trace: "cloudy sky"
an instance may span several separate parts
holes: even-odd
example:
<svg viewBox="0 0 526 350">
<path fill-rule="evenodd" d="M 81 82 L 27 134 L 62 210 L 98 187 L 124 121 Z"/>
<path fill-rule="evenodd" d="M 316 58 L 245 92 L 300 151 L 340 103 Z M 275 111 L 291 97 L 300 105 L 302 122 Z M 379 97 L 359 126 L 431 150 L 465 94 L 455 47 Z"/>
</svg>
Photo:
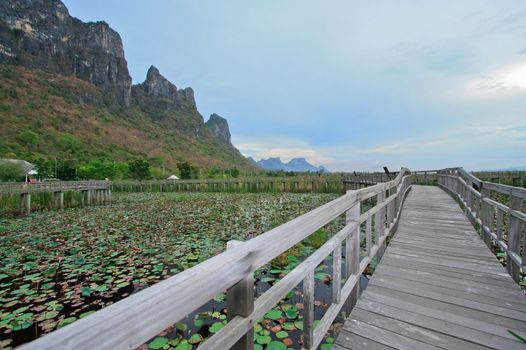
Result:
<svg viewBox="0 0 526 350">
<path fill-rule="evenodd" d="M 448 166 L 463 166 L 468 169 L 491 169 L 526 166 L 526 2 L 522 0 L 475 0 L 447 1 L 437 0 L 319 1 L 297 0 L 237 1 L 111 0 L 64 0 L 71 14 L 85 21 L 104 20 L 121 34 L 134 83 L 142 82 L 150 65 L 158 67 L 162 74 L 181 88 L 189 86 L 194 87 L 198 108 L 206 120 L 213 111 L 228 119 L 234 143 L 244 154 L 260 158 L 278 156 L 285 160 L 302 155 L 316 165 L 323 164 L 331 170 L 377 170 L 386 165 L 394 169 L 403 165 L 415 169 L 441 168 Z"/>
</svg>

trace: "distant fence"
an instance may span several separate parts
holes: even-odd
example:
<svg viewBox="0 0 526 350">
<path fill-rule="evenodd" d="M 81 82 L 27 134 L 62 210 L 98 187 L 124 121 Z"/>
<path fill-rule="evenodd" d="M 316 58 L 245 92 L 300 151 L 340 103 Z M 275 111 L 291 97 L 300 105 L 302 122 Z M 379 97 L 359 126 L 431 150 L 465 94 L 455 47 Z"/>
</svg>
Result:
<svg viewBox="0 0 526 350">
<path fill-rule="evenodd" d="M 140 181 L 116 181 L 111 184 L 111 189 L 116 192 L 235 192 L 244 193 L 251 192 L 255 193 L 262 192 L 267 192 L 324 193 L 344 193 L 347 188 L 339 176 L 317 176 L 315 177 L 281 177 L 277 178 L 269 177 L 255 177 L 232 179 L 180 180 L 162 180 Z"/>
<path fill-rule="evenodd" d="M 65 205 L 74 202 L 79 205 L 107 204 L 111 202 L 111 195 L 110 182 L 106 181 L 62 181 L 60 182 L 52 182 L 22 183 L 16 182 L 4 183 L 0 183 L 0 212 L 5 213 L 11 211 L 17 211 L 23 214 L 29 214 L 35 207 L 34 199 L 37 199 L 37 209 L 45 207 L 52 209 L 63 209 Z M 70 193 L 77 192 L 78 196 L 67 196 L 65 201 L 65 193 Z"/>
<path fill-rule="evenodd" d="M 490 172 L 471 172 L 474 176 L 483 181 L 503 184 L 518 187 L 526 187 L 526 171 L 516 171 L 494 172 L 488 171 Z"/>
</svg>

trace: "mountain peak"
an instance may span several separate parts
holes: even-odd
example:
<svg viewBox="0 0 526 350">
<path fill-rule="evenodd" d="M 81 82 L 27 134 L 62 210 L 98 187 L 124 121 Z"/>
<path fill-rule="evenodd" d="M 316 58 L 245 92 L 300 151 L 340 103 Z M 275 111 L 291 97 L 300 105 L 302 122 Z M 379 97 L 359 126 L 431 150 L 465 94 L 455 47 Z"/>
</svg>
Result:
<svg viewBox="0 0 526 350">
<path fill-rule="evenodd" d="M 151 80 L 157 79 L 155 78 L 159 76 L 160 76 L 160 71 L 155 66 L 151 65 L 147 72 L 147 74 L 146 81 Z"/>
<path fill-rule="evenodd" d="M 280 157 L 271 157 L 267 159 L 262 159 L 256 163 L 265 170 L 271 170 L 275 171 L 280 170 L 298 172 L 329 172 L 324 166 L 316 167 L 308 162 L 304 157 L 293 158 L 289 162 L 285 163 L 281 161 Z"/>
<path fill-rule="evenodd" d="M 231 145 L 231 136 L 228 123 L 226 119 L 222 117 L 215 113 L 213 113 L 205 124 L 220 141 L 225 144 Z"/>
<path fill-rule="evenodd" d="M 185 106 L 193 110 L 198 110 L 195 101 L 193 89 L 189 87 L 184 89 L 178 90 L 176 86 L 161 74 L 159 69 L 152 64 L 148 69 L 145 81 L 141 84 L 135 85 L 133 87 L 133 93 L 137 98 L 137 94 L 144 94 L 147 96 L 167 99 L 173 101 L 167 105 L 168 109 L 175 107 L 180 107 Z"/>
</svg>

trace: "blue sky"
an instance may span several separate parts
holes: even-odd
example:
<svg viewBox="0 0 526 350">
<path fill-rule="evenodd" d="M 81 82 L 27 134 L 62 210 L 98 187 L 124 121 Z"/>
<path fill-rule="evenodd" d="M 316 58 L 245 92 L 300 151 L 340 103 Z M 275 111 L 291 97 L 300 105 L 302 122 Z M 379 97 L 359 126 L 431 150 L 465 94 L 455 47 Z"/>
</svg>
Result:
<svg viewBox="0 0 526 350">
<path fill-rule="evenodd" d="M 302 155 L 316 165 L 323 164 L 331 170 L 379 170 L 384 164 L 393 169 L 405 166 L 415 169 L 441 168 L 448 166 L 463 166 L 468 169 L 492 169 L 526 165 L 526 2 L 519 0 L 418 1 L 414 0 L 343 1 L 214 1 L 64 0 L 71 14 L 85 21 L 104 20 L 121 34 L 133 83 L 143 82 L 149 65 L 154 65 L 179 88 L 190 86 L 194 89 L 199 110 L 205 119 L 214 112 L 228 119 L 234 144 L 245 154 L 260 158 L 278 155 L 285 160 Z"/>
</svg>

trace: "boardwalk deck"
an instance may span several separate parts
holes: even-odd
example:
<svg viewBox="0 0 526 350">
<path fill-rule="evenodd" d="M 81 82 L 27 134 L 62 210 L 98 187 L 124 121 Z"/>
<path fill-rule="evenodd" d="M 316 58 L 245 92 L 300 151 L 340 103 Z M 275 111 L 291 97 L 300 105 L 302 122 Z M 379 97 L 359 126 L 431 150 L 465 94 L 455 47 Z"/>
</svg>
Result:
<svg viewBox="0 0 526 350">
<path fill-rule="evenodd" d="M 508 330 L 512 330 L 526 337 L 526 298 L 521 290 L 486 246 L 472 226 L 455 200 L 438 187 L 414 185 L 403 207 L 397 233 L 390 243 L 376 271 L 345 324 L 336 341 L 335 349 L 526 349 Z"/>
</svg>

